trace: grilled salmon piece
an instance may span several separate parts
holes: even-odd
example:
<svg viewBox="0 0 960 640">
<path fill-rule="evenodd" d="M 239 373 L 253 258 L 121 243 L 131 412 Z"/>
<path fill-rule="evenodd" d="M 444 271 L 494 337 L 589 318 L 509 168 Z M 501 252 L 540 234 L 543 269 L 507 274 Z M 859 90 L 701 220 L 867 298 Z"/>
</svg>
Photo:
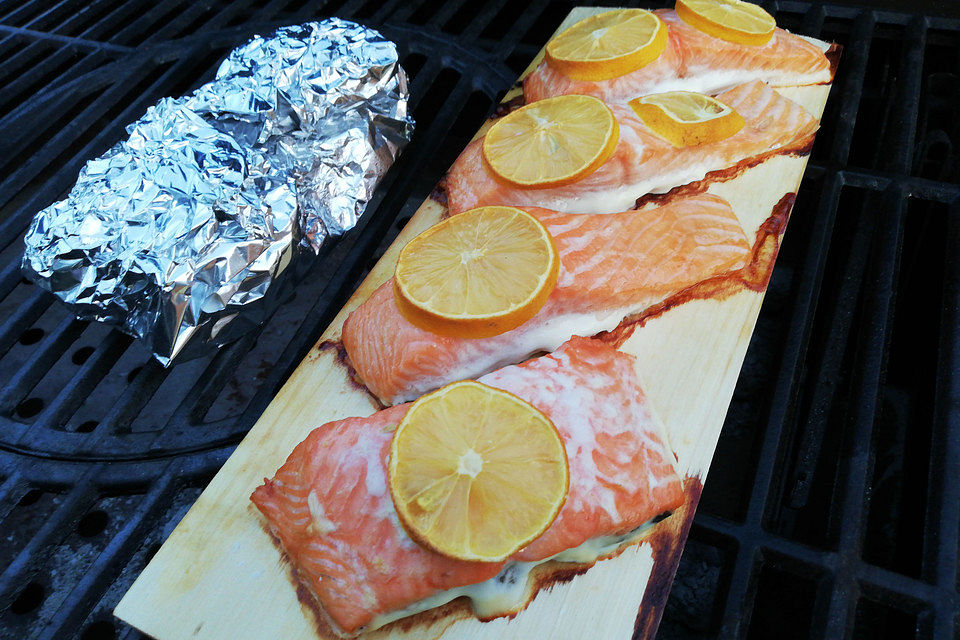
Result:
<svg viewBox="0 0 960 640">
<path fill-rule="evenodd" d="M 410 406 L 404 403 L 363 418 L 350 418 L 321 425 L 296 447 L 284 465 L 251 496 L 296 569 L 299 580 L 315 598 L 340 634 L 356 634 L 423 607 L 438 606 L 459 595 L 469 595 L 486 616 L 518 611 L 526 602 L 483 601 L 491 589 L 461 592 L 450 590 L 491 580 L 504 569 L 505 563 L 460 562 L 414 544 L 400 525 L 387 486 L 386 475 L 392 432 Z M 682 484 L 674 468 L 674 457 L 637 381 L 633 358 L 595 340 L 572 338 L 555 353 L 486 375 L 479 381 L 519 396 L 547 415 L 556 426 L 564 442 L 570 466 L 570 485 L 566 502 L 548 531 L 506 561 L 542 561 L 597 537 L 628 533 L 659 515 L 679 507 L 684 499 Z"/>
<path fill-rule="evenodd" d="M 654 11 L 667 26 L 669 35 L 666 48 L 659 58 L 645 67 L 612 79 L 600 81 L 581 81 L 570 78 L 544 62 L 525 78 L 523 85 L 525 100 L 529 103 L 546 98 L 568 94 L 592 95 L 610 103 L 624 103 L 641 95 L 680 90 L 713 93 L 751 80 L 759 80 L 776 87 L 828 83 L 832 78 L 831 64 L 821 48 L 798 36 L 778 28 L 769 42 L 761 46 L 732 43 L 702 32 L 686 23 L 672 10 Z"/>
<path fill-rule="evenodd" d="M 402 317 L 394 301 L 392 280 L 385 284 L 347 318 L 341 337 L 350 361 L 367 388 L 387 404 L 410 400 L 451 381 L 478 376 L 504 365 L 518 362 L 538 351 L 551 351 L 573 335 L 591 335 L 614 328 L 628 315 L 643 310 L 704 279 L 742 267 L 746 263 L 751 247 L 741 225 L 727 202 L 709 193 L 677 199 L 660 207 L 609 214 L 577 215 L 530 207 L 524 208 L 543 223 L 554 239 L 562 262 L 558 282 L 545 305 L 533 318 L 517 328 L 492 338 L 472 339 L 441 336 L 417 327 Z"/>
<path fill-rule="evenodd" d="M 627 105 L 611 105 L 620 125 L 620 138 L 612 157 L 593 173 L 569 185 L 544 189 L 519 188 L 500 181 L 482 158 L 482 138 L 471 142 L 451 167 L 446 180 L 448 207 L 452 214 L 483 205 L 538 206 L 571 213 L 612 213 L 632 208 L 639 197 L 649 193 L 667 192 L 674 187 L 703 179 L 710 172 L 735 166 L 739 163 L 780 149 L 787 149 L 805 144 L 818 129 L 818 121 L 799 105 L 784 97 L 763 83 L 757 81 L 737 86 L 716 96 L 720 101 L 736 110 L 747 123 L 738 133 L 720 141 L 689 147 L 676 147 L 647 127 Z"/>
</svg>

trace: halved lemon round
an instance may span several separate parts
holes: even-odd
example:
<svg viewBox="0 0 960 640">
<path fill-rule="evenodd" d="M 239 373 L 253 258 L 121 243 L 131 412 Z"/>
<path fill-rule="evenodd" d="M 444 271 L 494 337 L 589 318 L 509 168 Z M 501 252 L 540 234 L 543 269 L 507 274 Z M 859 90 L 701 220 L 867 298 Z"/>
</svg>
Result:
<svg viewBox="0 0 960 640">
<path fill-rule="evenodd" d="M 455 382 L 415 401 L 396 429 L 392 440 L 388 472 L 389 489 L 401 522 L 414 540 L 432 550 L 457 559 L 492 562 L 503 560 L 541 535 L 553 522 L 565 501 L 569 484 L 569 470 L 565 447 L 555 426 L 541 411 L 514 395 L 477 382 Z"/>
<path fill-rule="evenodd" d="M 619 139 L 619 125 L 611 110 L 600 99 L 582 95 L 564 95 L 538 101 L 514 111 L 497 121 L 485 135 L 482 148 L 483 158 L 498 178 L 511 185 L 523 188 L 543 188 L 560 186 L 574 182 L 594 172 L 611 157 Z"/>
<path fill-rule="evenodd" d="M 394 296 L 400 313 L 413 324 L 437 334 L 466 338 L 483 338 L 500 334 L 517 327 L 531 318 L 540 310 L 555 287 L 559 272 L 560 260 L 554 240 L 542 223 L 528 213 L 512 207 L 488 206 L 469 210 L 438 223 L 409 242 L 401 251 L 395 273 Z"/>
<path fill-rule="evenodd" d="M 683 21 L 701 31 L 718 38 L 731 42 L 750 45 L 764 45 L 772 38 L 776 25 L 774 18 L 762 8 L 754 4 L 740 0 L 677 0 L 675 7 L 676 13 Z"/>
<path fill-rule="evenodd" d="M 694 92 L 676 91 L 645 96 L 631 100 L 629 104 L 641 120 L 657 134 L 677 147 L 690 146 L 714 142 L 730 137 L 743 128 L 745 124 L 744 118 L 729 106 L 709 96 Z"/>
<path fill-rule="evenodd" d="M 576 23 L 548 42 L 545 53 L 545 59 L 548 64 L 572 79 L 594 81 L 611 79 L 642 68 L 657 59 L 667 46 L 668 29 L 657 16 L 650 11 L 639 9 L 620 9 L 591 16 Z"/>
</svg>

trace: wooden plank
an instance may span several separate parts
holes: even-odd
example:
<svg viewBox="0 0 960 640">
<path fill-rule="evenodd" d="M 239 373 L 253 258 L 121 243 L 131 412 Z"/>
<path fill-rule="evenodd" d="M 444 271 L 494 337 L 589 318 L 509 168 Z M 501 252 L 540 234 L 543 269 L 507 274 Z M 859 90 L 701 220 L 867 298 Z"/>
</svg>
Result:
<svg viewBox="0 0 960 640">
<path fill-rule="evenodd" d="M 373 413 L 377 404 L 350 380 L 331 343 L 338 340 L 344 318 L 392 275 L 400 247 L 441 218 L 444 207 L 430 200 L 424 203 L 331 324 L 259 420 L 118 605 L 115 615 L 160 640 L 194 639 L 309 639 L 320 637 L 314 618 L 300 604 L 287 567 L 247 497 L 283 463 L 289 453 L 314 427 L 331 420 Z M 652 404 L 663 421 L 682 472 L 688 476 L 689 503 L 617 557 L 599 562 L 583 574 L 540 591 L 528 607 L 514 618 L 480 623 L 463 608 L 448 608 L 446 616 L 412 625 L 395 624 L 365 637 L 377 638 L 442 638 L 446 640 L 505 638 L 628 638 L 640 627 L 642 637 L 652 637 L 706 474 L 764 295 L 746 288 L 724 299 L 691 300 L 649 320 L 620 346 L 621 350 L 637 356 L 637 369 Z M 807 157 L 776 156 L 727 182 L 713 184 L 708 190 L 729 201 L 751 239 L 785 194 L 797 191 Z M 809 86 L 780 91 L 820 117 L 830 86 Z M 570 13 L 560 29 L 600 9 L 579 8 Z"/>
</svg>

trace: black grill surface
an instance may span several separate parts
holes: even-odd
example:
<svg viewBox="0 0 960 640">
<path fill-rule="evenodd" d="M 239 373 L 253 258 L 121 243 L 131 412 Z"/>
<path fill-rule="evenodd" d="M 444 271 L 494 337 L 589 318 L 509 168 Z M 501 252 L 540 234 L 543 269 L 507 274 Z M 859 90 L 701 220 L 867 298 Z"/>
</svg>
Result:
<svg viewBox="0 0 960 640">
<path fill-rule="evenodd" d="M 246 0 L 0 0 L 0 637 L 99 640 L 142 636 L 111 617 L 111 610 L 357 284 L 510 85 L 574 4 L 556 1 Z M 909 4 L 886 0 L 879 10 L 856 3 L 762 2 L 783 27 L 844 45 L 838 76 L 745 363 L 659 633 L 662 639 L 755 638 L 960 638 L 958 558 L 960 515 L 960 30 L 957 7 L 941 0 Z M 60 303 L 19 276 L 22 235 L 33 213 L 67 194 L 82 164 L 120 140 L 125 126 L 163 95 L 180 95 L 211 78 L 219 59 L 253 34 L 330 14 L 365 22 L 397 42 L 412 83 L 412 106 L 418 125 L 413 142 L 386 179 L 361 225 L 308 270 L 303 282 L 260 331 L 210 357 L 162 369 L 137 342 L 99 324 L 77 321 Z"/>
</svg>

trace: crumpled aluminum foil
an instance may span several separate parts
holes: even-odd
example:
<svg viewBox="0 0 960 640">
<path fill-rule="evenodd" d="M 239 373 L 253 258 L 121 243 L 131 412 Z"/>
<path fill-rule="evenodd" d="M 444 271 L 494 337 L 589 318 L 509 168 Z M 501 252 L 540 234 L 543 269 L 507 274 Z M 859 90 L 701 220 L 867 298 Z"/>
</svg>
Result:
<svg viewBox="0 0 960 640">
<path fill-rule="evenodd" d="M 184 97 L 162 99 L 126 130 L 130 137 L 85 165 L 67 198 L 37 213 L 25 237 L 24 274 L 73 306 L 78 317 L 111 323 L 144 341 L 162 364 L 230 342 L 258 324 L 279 301 L 277 281 L 290 281 L 288 265 L 306 250 L 317 254 L 326 241 L 354 227 L 384 173 L 411 137 L 414 124 L 407 112 L 408 88 L 395 46 L 375 31 L 347 21 L 334 18 L 280 29 L 272 38 L 256 37 L 230 54 L 217 71 L 216 79 Z"/>
</svg>

